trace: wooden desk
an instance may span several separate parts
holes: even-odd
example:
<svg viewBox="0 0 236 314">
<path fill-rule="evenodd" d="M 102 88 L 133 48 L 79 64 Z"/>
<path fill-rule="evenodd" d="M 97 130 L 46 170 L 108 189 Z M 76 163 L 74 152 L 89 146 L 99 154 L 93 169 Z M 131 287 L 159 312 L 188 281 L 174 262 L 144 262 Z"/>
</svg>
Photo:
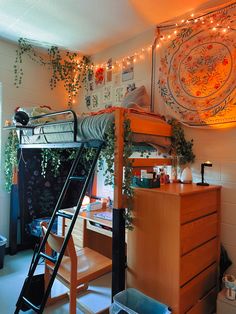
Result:
<svg viewBox="0 0 236 314">
<path fill-rule="evenodd" d="M 86 212 L 82 212 L 79 216 L 84 219 L 86 220 L 87 228 L 88 229 L 104 235 L 110 237 L 112 237 L 112 221 L 107 220 L 96 217 L 96 214 L 104 212 L 111 213 L 111 209 L 106 208 L 108 209 L 103 209 L 94 211 Z"/>
<path fill-rule="evenodd" d="M 107 220 L 98 218 L 94 215 L 97 213 L 104 212 L 104 211 L 111 212 L 109 208 L 105 209 L 95 210 L 87 212 L 81 212 L 78 217 L 74 226 L 72 234 L 74 240 L 75 246 L 80 247 L 88 247 L 110 258 L 112 257 L 112 221 Z M 63 217 L 62 233 L 65 233 L 70 224 L 70 220 Z M 74 208 L 63 209 L 65 213 L 74 213 Z"/>
</svg>

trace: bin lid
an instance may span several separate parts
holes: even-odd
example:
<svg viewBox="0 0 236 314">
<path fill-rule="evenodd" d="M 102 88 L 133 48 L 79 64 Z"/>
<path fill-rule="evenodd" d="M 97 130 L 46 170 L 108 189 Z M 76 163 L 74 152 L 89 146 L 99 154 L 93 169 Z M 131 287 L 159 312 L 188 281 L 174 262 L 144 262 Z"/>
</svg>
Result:
<svg viewBox="0 0 236 314">
<path fill-rule="evenodd" d="M 120 292 L 114 296 L 114 304 L 115 304 L 130 314 L 167 314 L 171 313 L 167 305 L 164 304 L 154 299 L 149 297 L 138 290 L 133 288 L 129 288 L 125 290 Z"/>
</svg>

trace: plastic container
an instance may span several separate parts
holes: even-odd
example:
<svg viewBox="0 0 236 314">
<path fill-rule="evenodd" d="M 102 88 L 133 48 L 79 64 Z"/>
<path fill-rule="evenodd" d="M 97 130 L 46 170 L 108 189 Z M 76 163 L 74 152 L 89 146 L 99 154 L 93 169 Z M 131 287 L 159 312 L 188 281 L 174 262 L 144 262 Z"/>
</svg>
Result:
<svg viewBox="0 0 236 314">
<path fill-rule="evenodd" d="M 167 314 L 171 313 L 171 312 L 168 307 L 168 306 L 153 299 L 149 297 L 137 290 L 133 288 L 129 288 L 119 293 L 114 296 L 114 302 L 110 308 L 110 314 L 119 314 L 123 313 L 134 314 Z"/>
<path fill-rule="evenodd" d="M 144 178 L 140 178 L 136 176 L 135 175 L 132 179 L 132 184 L 134 187 L 151 188 L 160 188 L 160 179 L 158 178 L 154 179 Z"/>
<path fill-rule="evenodd" d="M 7 240 L 6 238 L 0 235 L 0 269 L 2 269 L 4 265 L 5 250 L 6 246 Z"/>
</svg>

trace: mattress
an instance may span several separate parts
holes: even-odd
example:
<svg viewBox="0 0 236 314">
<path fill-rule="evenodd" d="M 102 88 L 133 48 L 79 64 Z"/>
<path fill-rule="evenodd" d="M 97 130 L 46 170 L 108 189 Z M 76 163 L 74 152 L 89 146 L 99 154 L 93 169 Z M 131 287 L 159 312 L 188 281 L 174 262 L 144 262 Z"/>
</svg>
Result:
<svg viewBox="0 0 236 314">
<path fill-rule="evenodd" d="M 73 142 L 73 121 L 67 120 L 69 121 L 58 121 L 57 123 L 53 122 L 46 123 L 42 125 L 34 127 L 34 135 L 31 135 L 31 130 L 24 130 L 22 140 L 22 144 L 44 144 L 48 143 L 69 142 Z M 114 114 L 106 113 L 108 114 L 97 115 L 85 117 L 77 117 L 77 132 L 76 139 L 77 141 L 90 140 L 105 140 L 105 135 L 108 129 L 114 121 Z"/>
<path fill-rule="evenodd" d="M 73 142 L 73 122 L 69 120 L 67 121 L 58 121 L 57 123 L 53 123 L 49 122 L 39 126 L 35 126 L 34 131 L 34 135 L 31 135 L 31 130 L 24 130 L 22 138 L 22 144 L 37 144 L 60 143 L 66 143 Z M 114 113 L 104 113 L 102 114 L 84 117 L 78 117 L 77 122 L 77 133 L 76 137 L 77 141 L 90 140 L 105 140 L 107 132 L 114 120 Z M 142 134 L 134 133 L 132 136 L 132 141 L 135 143 L 144 143 L 149 144 L 157 148 L 170 148 L 170 137 L 147 135 L 149 134 Z"/>
</svg>

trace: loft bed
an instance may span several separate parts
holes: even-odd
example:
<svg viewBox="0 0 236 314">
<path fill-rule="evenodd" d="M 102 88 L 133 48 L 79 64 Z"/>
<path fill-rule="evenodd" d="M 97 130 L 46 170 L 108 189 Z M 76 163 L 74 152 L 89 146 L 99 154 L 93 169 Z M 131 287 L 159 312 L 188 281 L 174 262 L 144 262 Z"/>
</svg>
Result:
<svg viewBox="0 0 236 314">
<path fill-rule="evenodd" d="M 113 108 L 108 110 L 99 112 L 99 114 L 93 115 L 83 118 L 78 118 L 73 110 L 68 110 L 62 111 L 34 117 L 31 117 L 28 125 L 7 126 L 8 129 L 17 129 L 20 141 L 20 148 L 41 148 L 77 148 L 83 143 L 90 146 L 95 146 L 105 140 L 106 131 L 113 121 L 115 126 L 114 177 L 113 216 L 113 225 L 112 230 L 113 234 L 112 241 L 112 294 L 113 296 L 125 288 L 125 224 L 124 220 L 125 200 L 122 194 L 123 170 L 124 132 L 123 126 L 125 119 L 129 119 L 134 142 L 142 143 L 145 142 L 161 148 L 167 148 L 170 146 L 171 126 L 159 116 L 154 114 L 133 109 L 117 108 Z M 158 165 L 170 165 L 171 161 L 167 158 L 136 158 L 133 163 L 133 167 L 152 167 Z M 58 117 L 56 121 L 52 121 L 54 117 Z"/>
<path fill-rule="evenodd" d="M 29 117 L 29 122 L 26 126 L 20 125 L 12 126 L 21 131 L 19 132 L 20 146 L 23 148 L 43 148 L 45 144 L 50 144 L 54 147 L 60 147 L 76 146 L 78 142 L 97 140 L 102 141 L 106 140 L 106 133 L 109 127 L 116 119 L 117 112 L 121 112 L 122 108 L 114 107 L 107 110 L 102 110 L 95 114 L 84 117 L 80 117 L 76 116 L 75 112 L 71 110 L 51 113 L 33 117 Z M 135 143 L 149 143 L 156 147 L 165 148 L 169 146 L 170 142 L 167 136 L 160 129 L 164 130 L 166 126 L 166 122 L 159 118 L 158 134 L 153 134 L 152 129 L 146 130 L 146 123 L 152 124 L 153 129 L 157 127 L 156 122 L 159 116 L 131 108 L 124 110 L 126 118 L 130 120 L 132 124 L 132 141 Z M 142 121 L 138 118 L 142 115 Z"/>
</svg>

